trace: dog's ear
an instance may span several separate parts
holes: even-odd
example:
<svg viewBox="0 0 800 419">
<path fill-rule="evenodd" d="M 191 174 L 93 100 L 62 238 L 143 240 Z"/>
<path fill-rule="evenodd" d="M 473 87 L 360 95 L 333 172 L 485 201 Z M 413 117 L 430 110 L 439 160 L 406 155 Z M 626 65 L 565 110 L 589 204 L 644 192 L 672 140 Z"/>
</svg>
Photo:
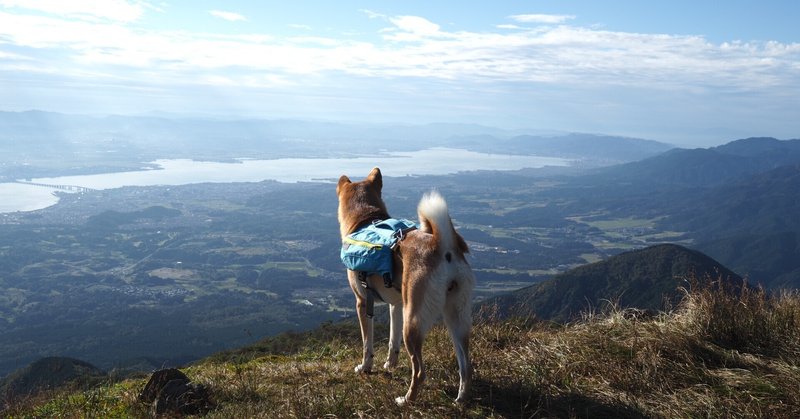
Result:
<svg viewBox="0 0 800 419">
<path fill-rule="evenodd" d="M 379 193 L 382 189 L 382 175 L 380 170 L 378 167 L 374 167 L 366 179 L 366 180 L 370 181 L 377 189 Z"/>
<path fill-rule="evenodd" d="M 339 195 L 343 186 L 351 183 L 351 181 L 346 175 L 342 175 L 339 179 L 336 191 L 337 191 L 337 195 Z"/>
</svg>

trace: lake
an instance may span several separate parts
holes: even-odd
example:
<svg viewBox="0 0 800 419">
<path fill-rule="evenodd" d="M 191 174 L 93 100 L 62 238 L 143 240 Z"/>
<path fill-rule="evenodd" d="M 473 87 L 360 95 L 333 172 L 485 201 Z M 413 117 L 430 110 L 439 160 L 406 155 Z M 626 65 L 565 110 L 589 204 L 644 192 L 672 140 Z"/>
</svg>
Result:
<svg viewBox="0 0 800 419">
<path fill-rule="evenodd" d="M 481 153 L 451 148 L 432 148 L 418 151 L 382 153 L 369 157 L 335 158 L 288 158 L 269 160 L 242 159 L 233 163 L 198 161 L 183 159 L 156 160 L 157 169 L 89 175 L 42 178 L 31 179 L 31 183 L 78 186 L 93 189 L 108 189 L 130 186 L 180 185 L 196 183 L 258 182 L 265 180 L 273 180 L 281 182 L 321 181 L 334 181 L 342 174 L 346 174 L 355 180 L 365 177 L 373 167 L 379 166 L 385 176 L 430 175 L 440 175 L 479 170 L 513 170 L 551 166 L 567 166 L 572 162 L 567 159 L 537 156 L 523 156 Z M 58 202 L 58 198 L 53 193 L 56 189 L 19 183 L 0 183 L 0 213 L 35 210 L 48 207 Z"/>
</svg>

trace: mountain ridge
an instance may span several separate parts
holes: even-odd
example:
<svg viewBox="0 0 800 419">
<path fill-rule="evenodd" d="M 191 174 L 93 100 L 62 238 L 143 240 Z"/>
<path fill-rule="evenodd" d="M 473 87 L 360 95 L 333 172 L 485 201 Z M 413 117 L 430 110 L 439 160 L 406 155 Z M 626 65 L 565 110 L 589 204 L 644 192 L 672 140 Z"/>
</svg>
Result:
<svg viewBox="0 0 800 419">
<path fill-rule="evenodd" d="M 621 253 L 602 261 L 584 265 L 556 275 L 552 278 L 522 289 L 483 301 L 482 306 L 493 306 L 505 315 L 534 315 L 538 318 L 562 322 L 576 319 L 583 313 L 600 308 L 605 304 L 611 303 L 622 309 L 631 308 L 648 311 L 663 310 L 665 301 L 669 306 L 674 306 L 682 294 L 679 289 L 692 286 L 690 281 L 695 281 L 699 284 L 720 280 L 733 287 L 740 287 L 743 281 L 741 277 L 701 252 L 673 244 L 662 244 Z"/>
<path fill-rule="evenodd" d="M 800 163 L 800 139 L 780 140 L 770 137 L 752 137 L 747 139 L 737 140 L 718 147 L 689 149 L 677 148 L 658 155 L 637 161 L 595 170 L 591 177 L 594 181 L 612 184 L 637 186 L 643 188 L 654 185 L 678 187 L 704 187 L 715 186 L 745 178 L 752 175 L 786 165 Z"/>
<path fill-rule="evenodd" d="M 52 356 L 39 359 L 26 366 L 12 373 L 0 380 L 0 395 L 7 397 L 18 397 L 34 395 L 42 391 L 56 389 L 67 385 L 92 386 L 107 378 L 106 373 L 88 362 L 73 358 Z"/>
</svg>

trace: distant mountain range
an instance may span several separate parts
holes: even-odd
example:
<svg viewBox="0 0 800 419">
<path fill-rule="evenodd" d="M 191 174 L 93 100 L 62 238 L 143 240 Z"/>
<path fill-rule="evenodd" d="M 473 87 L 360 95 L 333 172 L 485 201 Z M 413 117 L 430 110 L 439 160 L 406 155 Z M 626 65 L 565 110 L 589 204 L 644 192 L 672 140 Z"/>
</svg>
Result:
<svg viewBox="0 0 800 419">
<path fill-rule="evenodd" d="M 418 125 L 328 122 L 324 121 L 251 119 L 233 120 L 144 116 L 86 116 L 37 111 L 21 112 L 0 112 L 0 151 L 9 164 L 0 168 L 0 178 L 49 176 L 75 174 L 76 170 L 91 173 L 126 170 L 132 170 L 156 159 L 175 158 L 222 161 L 240 158 L 333 157 L 363 156 L 383 152 L 411 151 L 437 147 L 459 148 L 478 152 L 535 155 L 576 159 L 591 167 L 627 162 L 655 155 L 672 148 L 666 144 L 640 139 L 589 134 L 570 134 L 531 130 L 507 130 L 474 124 L 439 123 Z"/>
<path fill-rule="evenodd" d="M 710 256 L 675 245 L 662 245 L 620 254 L 605 261 L 579 267 L 532 286 L 488 302 L 530 312 L 547 319 L 568 320 L 584 310 L 600 307 L 606 301 L 617 302 L 623 307 L 659 309 L 665 298 L 674 298 L 679 278 L 690 275 L 728 278 L 735 282 L 742 280 L 734 271 L 747 276 L 750 282 L 776 288 L 800 288 L 800 139 L 780 140 L 768 136 L 738 140 L 708 149 L 674 149 L 637 161 L 593 170 L 591 174 L 563 179 L 563 185 L 543 193 L 558 204 L 539 208 L 526 208 L 526 220 L 535 225 L 546 225 L 574 213 L 584 213 L 589 209 L 618 217 L 652 218 L 660 231 L 684 232 L 683 236 L 675 237 Z"/>
<path fill-rule="evenodd" d="M 572 133 L 568 134 L 544 136 L 522 135 L 505 138 L 498 138 L 486 135 L 469 137 L 453 137 L 446 140 L 454 147 L 465 147 L 472 150 L 490 153 L 525 154 L 533 154 L 578 159 L 585 159 L 590 158 L 595 161 L 602 161 L 605 165 L 635 161 L 660 154 L 674 147 L 667 144 L 655 141 L 635 138 L 589 134 Z"/>
<path fill-rule="evenodd" d="M 647 188 L 668 186 L 673 187 L 702 187 L 722 185 L 733 181 L 742 180 L 748 176 L 768 171 L 783 166 L 800 162 L 800 140 L 789 140 L 783 141 L 772 138 L 749 138 L 731 142 L 714 148 L 676 149 L 638 161 L 598 170 L 592 176 L 593 181 L 635 188 Z"/>
<path fill-rule="evenodd" d="M 492 298 L 482 303 L 485 308 L 494 306 L 504 315 L 534 315 L 538 318 L 557 321 L 568 321 L 576 319 L 583 312 L 598 310 L 609 304 L 614 304 L 621 308 L 635 308 L 645 310 L 662 310 L 667 305 L 676 303 L 681 295 L 680 287 L 689 288 L 694 280 L 696 284 L 708 283 L 713 280 L 720 280 L 733 286 L 741 286 L 742 278 L 716 261 L 700 252 L 676 245 L 664 244 L 619 254 L 606 260 L 581 266 L 557 275 L 550 279 L 505 295 Z"/>
<path fill-rule="evenodd" d="M 709 149 L 676 149 L 640 161 L 599 169 L 588 175 L 570 179 L 550 195 L 571 198 L 566 211 L 590 208 L 613 213 L 619 216 L 654 217 L 660 230 L 685 232 L 684 239 L 692 240 L 696 248 L 707 253 L 756 282 L 771 286 L 800 287 L 800 216 L 800 140 L 779 140 L 772 138 L 747 138 Z"/>
</svg>

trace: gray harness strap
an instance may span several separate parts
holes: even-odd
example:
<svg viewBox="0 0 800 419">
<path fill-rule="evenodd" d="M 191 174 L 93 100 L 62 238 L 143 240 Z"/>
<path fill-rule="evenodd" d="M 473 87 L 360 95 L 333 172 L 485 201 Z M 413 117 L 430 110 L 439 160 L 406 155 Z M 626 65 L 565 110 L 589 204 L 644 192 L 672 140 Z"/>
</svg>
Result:
<svg viewBox="0 0 800 419">
<path fill-rule="evenodd" d="M 375 297 L 377 297 L 380 301 L 384 301 L 378 292 L 374 289 L 368 286 L 367 279 L 368 275 L 367 272 L 361 271 L 357 271 L 358 279 L 362 286 L 366 289 L 367 293 L 366 300 L 367 298 L 366 313 L 367 317 L 371 319 L 374 317 L 374 309 Z M 386 277 L 384 275 L 384 281 L 386 281 Z"/>
</svg>

